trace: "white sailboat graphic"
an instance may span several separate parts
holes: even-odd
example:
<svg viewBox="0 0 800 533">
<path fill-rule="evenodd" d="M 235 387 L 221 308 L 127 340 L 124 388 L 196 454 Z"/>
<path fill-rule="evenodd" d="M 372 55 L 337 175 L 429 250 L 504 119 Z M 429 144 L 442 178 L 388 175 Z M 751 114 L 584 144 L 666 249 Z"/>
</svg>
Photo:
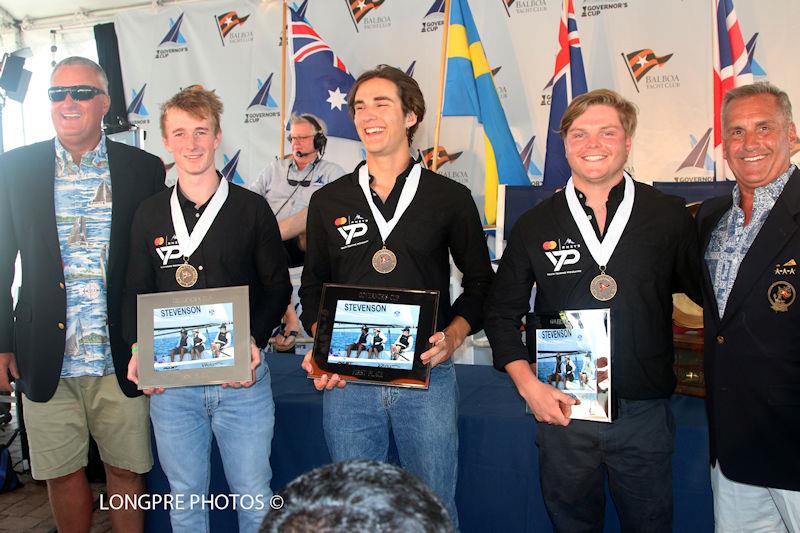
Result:
<svg viewBox="0 0 800 533">
<path fill-rule="evenodd" d="M 67 243 L 71 245 L 84 245 L 88 244 L 86 233 L 86 226 L 85 219 L 82 215 L 73 224 Z"/>
<path fill-rule="evenodd" d="M 87 352 L 82 339 L 83 335 L 80 319 L 78 318 L 70 327 L 68 330 L 65 345 L 65 354 L 72 357 L 81 356 L 85 356 Z"/>
<path fill-rule="evenodd" d="M 93 207 L 106 207 L 111 205 L 111 190 L 108 184 L 105 180 L 101 180 L 101 184 L 97 187 L 95 195 L 93 199 L 89 205 Z"/>
</svg>

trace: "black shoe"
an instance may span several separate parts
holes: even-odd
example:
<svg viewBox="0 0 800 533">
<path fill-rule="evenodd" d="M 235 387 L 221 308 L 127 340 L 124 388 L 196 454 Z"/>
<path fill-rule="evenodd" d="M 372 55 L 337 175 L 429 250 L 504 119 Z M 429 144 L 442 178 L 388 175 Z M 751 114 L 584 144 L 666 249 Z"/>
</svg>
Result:
<svg viewBox="0 0 800 533">
<path fill-rule="evenodd" d="M 12 419 L 12 416 L 10 412 L 6 412 L 2 414 L 0 414 L 0 426 L 4 426 L 10 423 Z"/>
</svg>

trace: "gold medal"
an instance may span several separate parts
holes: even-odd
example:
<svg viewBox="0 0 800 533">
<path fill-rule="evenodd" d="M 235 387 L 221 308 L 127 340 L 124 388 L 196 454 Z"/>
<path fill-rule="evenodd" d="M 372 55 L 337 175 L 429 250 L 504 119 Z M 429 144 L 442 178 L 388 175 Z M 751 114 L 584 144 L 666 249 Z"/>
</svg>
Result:
<svg viewBox="0 0 800 533">
<path fill-rule="evenodd" d="M 198 271 L 191 265 L 187 261 L 176 269 L 175 276 L 177 283 L 184 288 L 189 288 L 195 285 L 198 279 Z"/>
<path fill-rule="evenodd" d="M 397 259 L 395 254 L 384 246 L 373 255 L 372 260 L 372 266 L 378 273 L 387 274 L 393 271 L 397 265 Z"/>
<path fill-rule="evenodd" d="M 617 292 L 617 284 L 615 280 L 604 272 L 598 275 L 590 282 L 590 290 L 592 295 L 599 301 L 607 301 L 613 298 Z"/>
</svg>

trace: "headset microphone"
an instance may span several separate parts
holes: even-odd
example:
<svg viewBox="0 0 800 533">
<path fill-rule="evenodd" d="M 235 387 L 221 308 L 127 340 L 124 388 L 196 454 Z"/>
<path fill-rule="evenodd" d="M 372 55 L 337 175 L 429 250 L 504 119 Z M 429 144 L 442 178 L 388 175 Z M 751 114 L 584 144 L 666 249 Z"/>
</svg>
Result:
<svg viewBox="0 0 800 533">
<path fill-rule="evenodd" d="M 305 157 L 312 154 L 314 152 L 307 152 L 305 153 L 300 151 L 296 151 L 294 155 L 299 158 Z"/>
</svg>

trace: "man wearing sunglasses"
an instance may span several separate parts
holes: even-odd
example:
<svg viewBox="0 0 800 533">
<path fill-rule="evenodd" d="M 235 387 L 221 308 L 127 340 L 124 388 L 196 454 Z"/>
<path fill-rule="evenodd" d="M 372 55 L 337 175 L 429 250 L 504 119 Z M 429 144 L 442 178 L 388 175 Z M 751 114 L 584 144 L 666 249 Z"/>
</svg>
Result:
<svg viewBox="0 0 800 533">
<path fill-rule="evenodd" d="M 7 152 L 0 160 L 0 389 L 10 391 L 9 374 L 16 380 L 15 389 L 24 396 L 24 416 L 30 447 L 33 477 L 47 481 L 52 510 L 59 531 L 89 531 L 93 499 L 85 472 L 90 433 L 97 443 L 106 471 L 108 494 L 134 497 L 144 492 L 143 474 L 152 467 L 147 400 L 125 376 L 130 353 L 120 333 L 122 295 L 129 248 L 129 228 L 138 203 L 164 187 L 165 168 L 158 158 L 137 149 L 107 139 L 102 132 L 102 119 L 110 105 L 107 77 L 99 65 L 86 58 L 70 57 L 55 65 L 48 94 L 57 138 Z M 142 531 L 143 515 L 139 510 L 111 510 L 112 526 L 119 531 Z M 13 312 L 10 290 L 18 251 L 21 258 L 23 284 Z"/>
<path fill-rule="evenodd" d="M 248 187 L 265 197 L 278 221 L 282 239 L 289 256 L 290 272 L 295 289 L 292 299 L 283 319 L 283 327 L 273 340 L 278 351 L 292 351 L 298 332 L 302 330 L 295 306 L 298 301 L 297 294 L 305 251 L 306 216 L 311 195 L 319 188 L 345 174 L 339 165 L 322 159 L 327 142 L 324 125 L 320 119 L 311 114 L 293 115 L 290 119 L 290 132 L 287 139 L 291 146 L 291 154 L 282 160 L 277 160 L 269 164 Z"/>
</svg>

